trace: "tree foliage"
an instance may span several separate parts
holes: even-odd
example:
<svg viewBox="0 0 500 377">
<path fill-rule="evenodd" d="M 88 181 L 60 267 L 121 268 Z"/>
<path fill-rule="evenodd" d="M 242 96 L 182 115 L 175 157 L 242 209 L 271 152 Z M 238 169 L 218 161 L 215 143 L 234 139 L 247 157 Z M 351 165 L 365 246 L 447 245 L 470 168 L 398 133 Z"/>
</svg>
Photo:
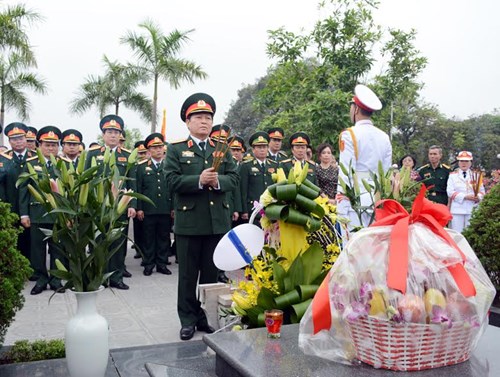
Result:
<svg viewBox="0 0 500 377">
<path fill-rule="evenodd" d="M 182 48 L 189 40 L 189 34 L 195 30 L 181 31 L 175 29 L 167 35 L 164 34 L 159 26 L 151 20 L 147 20 L 138 25 L 145 34 L 138 34 L 132 31 L 128 31 L 125 36 L 121 38 L 121 42 L 129 46 L 137 59 L 137 63 L 131 65 L 135 68 L 143 72 L 146 76 L 149 82 L 153 81 L 154 88 L 153 92 L 151 116 L 151 133 L 156 132 L 157 116 L 158 84 L 161 79 L 167 81 L 171 87 L 178 89 L 183 81 L 194 83 L 195 79 L 204 79 L 209 76 L 204 72 L 200 66 L 193 62 L 178 56 Z"/>
<path fill-rule="evenodd" d="M 70 110 L 72 113 L 81 114 L 89 110 L 93 107 L 96 107 L 101 118 L 108 113 L 109 107 L 113 107 L 114 114 L 118 115 L 121 105 L 137 112 L 141 118 L 148 122 L 151 122 L 152 108 L 151 100 L 137 89 L 137 87 L 147 81 L 147 76 L 141 71 L 110 60 L 105 54 L 103 60 L 105 71 L 104 75 L 100 76 L 90 75 L 80 87 L 77 94 L 70 104 Z"/>
</svg>

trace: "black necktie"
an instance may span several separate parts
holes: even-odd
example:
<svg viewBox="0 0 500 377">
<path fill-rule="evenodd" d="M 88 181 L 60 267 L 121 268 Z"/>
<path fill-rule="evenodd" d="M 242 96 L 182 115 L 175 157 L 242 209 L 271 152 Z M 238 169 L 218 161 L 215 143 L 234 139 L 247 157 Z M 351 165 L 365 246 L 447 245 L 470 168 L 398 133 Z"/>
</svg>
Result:
<svg viewBox="0 0 500 377">
<path fill-rule="evenodd" d="M 466 177 L 466 173 L 464 170 L 463 174 L 464 180 Z"/>
<path fill-rule="evenodd" d="M 199 143 L 200 150 L 201 149 L 203 151 L 205 151 L 205 146 L 206 142 L 202 141 Z"/>
<path fill-rule="evenodd" d="M 16 154 L 17 159 L 18 161 L 22 161 L 23 159 L 22 155 L 20 154 Z"/>
</svg>

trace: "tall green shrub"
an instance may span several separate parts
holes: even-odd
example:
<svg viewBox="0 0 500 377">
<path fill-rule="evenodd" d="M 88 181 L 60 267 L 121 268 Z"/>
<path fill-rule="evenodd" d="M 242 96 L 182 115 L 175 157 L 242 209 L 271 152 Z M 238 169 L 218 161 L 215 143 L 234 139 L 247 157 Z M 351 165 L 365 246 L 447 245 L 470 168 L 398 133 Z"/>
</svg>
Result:
<svg viewBox="0 0 500 377">
<path fill-rule="evenodd" d="M 23 288 L 32 271 L 29 265 L 29 261 L 16 249 L 17 245 L 17 240 L 20 229 L 15 225 L 18 219 L 17 215 L 10 212 L 10 205 L 5 203 L 0 202 L 0 345 L 2 345 L 4 340 L 5 334 L 15 315 L 16 311 L 21 309 L 24 303 L 24 297 L 22 293 Z"/>
<path fill-rule="evenodd" d="M 468 228 L 463 231 L 464 235 L 482 263 L 497 291 L 500 291 L 500 185 L 495 185 L 485 197 L 473 214 Z"/>
</svg>

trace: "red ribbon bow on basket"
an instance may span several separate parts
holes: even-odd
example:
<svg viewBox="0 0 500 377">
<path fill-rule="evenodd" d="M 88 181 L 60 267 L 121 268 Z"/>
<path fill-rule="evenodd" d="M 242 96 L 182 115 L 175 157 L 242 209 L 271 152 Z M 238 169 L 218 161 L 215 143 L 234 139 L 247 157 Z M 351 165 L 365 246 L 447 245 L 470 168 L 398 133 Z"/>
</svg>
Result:
<svg viewBox="0 0 500 377">
<path fill-rule="evenodd" d="M 403 293 L 406 293 L 409 254 L 408 251 L 408 237 L 409 225 L 418 222 L 425 224 L 433 232 L 442 238 L 451 246 L 457 250 L 460 255 L 462 262 L 447 267 L 462 294 L 466 297 L 470 297 L 476 294 L 475 288 L 473 283 L 465 269 L 464 264 L 466 259 L 463 253 L 444 228 L 451 218 L 451 214 L 446 206 L 434 203 L 425 198 L 426 189 L 423 185 L 412 206 L 412 212 L 410 215 L 399 202 L 389 199 L 380 201 L 376 204 L 375 215 L 376 221 L 370 226 L 382 226 L 393 225 L 390 238 L 388 271 L 387 274 L 387 283 L 388 287 L 398 290 Z"/>
<path fill-rule="evenodd" d="M 376 221 L 370 226 L 383 226 L 394 225 L 390 235 L 389 258 L 387 277 L 387 286 L 405 293 L 407 285 L 408 263 L 409 258 L 408 239 L 409 225 L 418 222 L 425 224 L 436 234 L 442 238 L 450 245 L 457 250 L 463 261 L 447 267 L 462 294 L 466 297 L 475 296 L 476 291 L 473 283 L 465 269 L 464 265 L 466 257 L 444 228 L 444 227 L 452 217 L 446 206 L 434 203 L 425 198 L 426 189 L 423 185 L 412 206 L 412 211 L 410 215 L 399 202 L 389 199 L 379 201 L 376 205 L 375 213 Z M 330 278 L 330 272 L 325 278 L 312 301 L 312 315 L 314 330 L 314 334 L 324 329 L 329 330 L 331 326 L 331 317 L 328 282 Z"/>
</svg>

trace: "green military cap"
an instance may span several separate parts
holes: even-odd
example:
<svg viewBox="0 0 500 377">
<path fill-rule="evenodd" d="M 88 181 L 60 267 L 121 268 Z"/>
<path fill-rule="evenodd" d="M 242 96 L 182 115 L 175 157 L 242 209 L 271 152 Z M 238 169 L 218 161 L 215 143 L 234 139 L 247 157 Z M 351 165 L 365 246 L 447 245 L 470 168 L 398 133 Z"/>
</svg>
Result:
<svg viewBox="0 0 500 377">
<path fill-rule="evenodd" d="M 249 144 L 250 146 L 263 145 L 268 145 L 269 143 L 270 138 L 267 132 L 262 131 L 258 131 L 256 132 L 250 136 L 249 140 Z"/>
<path fill-rule="evenodd" d="M 245 148 L 245 144 L 243 138 L 239 136 L 234 136 L 236 137 L 231 138 L 230 146 L 230 149 L 240 149 L 244 150 Z"/>
<path fill-rule="evenodd" d="M 47 126 L 40 129 L 37 134 L 36 140 L 39 142 L 45 141 L 48 142 L 58 142 L 61 140 L 62 134 L 58 127 L 52 126 Z"/>
<path fill-rule="evenodd" d="M 136 148 L 138 149 L 138 153 L 146 152 L 145 142 L 141 140 L 142 141 L 137 141 L 134 145 L 134 149 Z"/>
<path fill-rule="evenodd" d="M 228 136 L 230 133 L 230 127 L 226 125 L 223 125 L 220 124 L 213 126 L 211 131 L 209 137 L 215 141 L 219 140 L 219 139 L 224 142 L 226 141 Z"/>
<path fill-rule="evenodd" d="M 310 145 L 310 139 L 308 135 L 304 132 L 297 132 L 293 134 L 292 134 L 289 140 L 291 146 L 292 145 L 306 145 L 306 146 Z"/>
<path fill-rule="evenodd" d="M 28 131 L 28 127 L 23 123 L 19 122 L 15 122 L 8 124 L 5 128 L 4 133 L 9 139 L 18 137 L 25 136 Z M 1 125 L 0 127 L 0 134 L 1 132 Z"/>
<path fill-rule="evenodd" d="M 35 141 L 37 137 L 38 130 L 34 127 L 30 126 L 28 126 L 28 130 L 26 133 L 26 140 L 29 141 Z"/>
<path fill-rule="evenodd" d="M 192 114 L 197 113 L 206 113 L 215 114 L 216 109 L 216 105 L 214 99 L 209 95 L 205 93 L 195 93 L 187 98 L 182 105 L 180 113 L 181 119 L 185 122 L 188 117 Z"/>
<path fill-rule="evenodd" d="M 69 129 L 62 132 L 61 140 L 61 144 L 66 143 L 81 144 L 83 140 L 83 136 L 82 135 L 78 130 L 73 129 Z"/>
<path fill-rule="evenodd" d="M 284 135 L 284 130 L 280 127 L 278 127 L 268 128 L 267 133 L 268 133 L 270 138 L 275 139 L 280 139 L 280 140 L 284 139 L 285 133 Z"/>
<path fill-rule="evenodd" d="M 145 144 L 146 148 L 149 148 L 155 146 L 164 146 L 165 144 L 164 138 L 162 134 L 160 133 L 151 133 L 145 140 Z"/>
<path fill-rule="evenodd" d="M 117 130 L 121 132 L 122 134 L 124 131 L 124 122 L 122 118 L 116 115 L 110 114 L 112 115 L 107 115 L 101 119 L 100 124 L 100 128 L 103 133 L 107 130 Z"/>
</svg>

